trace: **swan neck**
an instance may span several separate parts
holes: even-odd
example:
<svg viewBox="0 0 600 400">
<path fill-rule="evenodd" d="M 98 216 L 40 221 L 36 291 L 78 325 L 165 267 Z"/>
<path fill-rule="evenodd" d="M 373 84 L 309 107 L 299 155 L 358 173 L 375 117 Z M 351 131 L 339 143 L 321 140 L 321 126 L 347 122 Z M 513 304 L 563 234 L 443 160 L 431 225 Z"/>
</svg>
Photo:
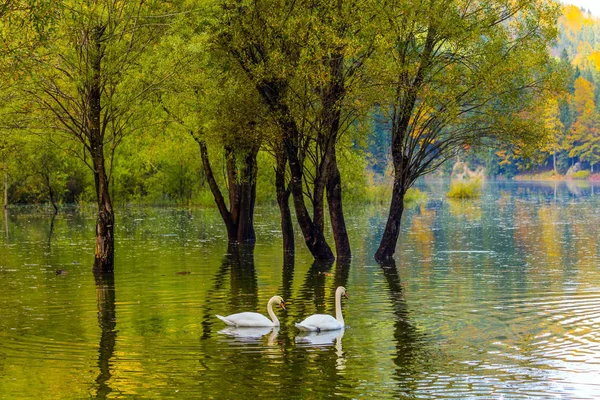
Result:
<svg viewBox="0 0 600 400">
<path fill-rule="evenodd" d="M 275 301 L 275 299 L 273 298 L 271 298 L 268 303 L 267 308 L 268 313 L 273 323 L 273 326 L 280 326 L 279 320 L 273 310 L 273 305 Z"/>
<path fill-rule="evenodd" d="M 335 305 L 336 311 L 336 319 L 342 326 L 344 325 L 344 321 L 342 313 L 341 300 L 342 294 L 343 296 L 343 292 L 338 290 L 339 291 L 336 291 Z"/>
</svg>

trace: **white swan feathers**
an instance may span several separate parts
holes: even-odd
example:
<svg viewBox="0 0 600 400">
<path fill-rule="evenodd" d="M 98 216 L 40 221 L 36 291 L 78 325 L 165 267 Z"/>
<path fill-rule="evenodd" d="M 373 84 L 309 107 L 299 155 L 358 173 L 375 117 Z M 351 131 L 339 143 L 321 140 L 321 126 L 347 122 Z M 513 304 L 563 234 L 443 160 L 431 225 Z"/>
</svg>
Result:
<svg viewBox="0 0 600 400">
<path fill-rule="evenodd" d="M 243 312 L 229 315 L 224 317 L 219 315 L 215 315 L 226 324 L 230 326 L 243 327 L 279 327 L 280 325 L 279 321 L 273 310 L 273 305 L 278 304 L 285 310 L 285 306 L 283 298 L 279 296 L 273 296 L 269 301 L 267 305 L 267 309 L 270 319 L 261 314 L 253 312 Z"/>
<path fill-rule="evenodd" d="M 341 302 L 341 296 L 348 298 L 345 288 L 341 286 L 337 288 L 335 295 L 335 301 L 336 317 L 324 314 L 314 314 L 308 317 L 301 322 L 294 325 L 302 331 L 308 331 L 315 332 L 337 330 L 344 328 L 344 320 L 342 315 Z"/>
</svg>

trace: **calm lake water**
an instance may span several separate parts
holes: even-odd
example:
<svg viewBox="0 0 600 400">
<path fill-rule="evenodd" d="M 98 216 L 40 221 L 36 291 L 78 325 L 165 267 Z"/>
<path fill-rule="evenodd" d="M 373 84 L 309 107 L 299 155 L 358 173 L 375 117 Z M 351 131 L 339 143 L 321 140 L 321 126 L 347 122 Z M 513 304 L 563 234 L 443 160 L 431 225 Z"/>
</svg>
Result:
<svg viewBox="0 0 600 400">
<path fill-rule="evenodd" d="M 356 398 L 600 398 L 600 185 L 555 183 L 487 183 L 479 200 L 454 202 L 444 198 L 444 184 L 423 184 L 430 197 L 424 203 L 411 206 L 405 214 L 395 265 L 378 266 L 372 258 L 384 225 L 387 205 L 346 207 L 354 255 L 351 264 L 314 264 L 297 235 L 298 252 L 293 262 L 283 259 L 276 207 L 258 208 L 256 215 L 258 241 L 253 254 L 247 249 L 229 249 L 216 210 L 188 209 L 127 208 L 118 210 L 115 278 L 95 279 L 91 272 L 95 213 L 89 209 L 61 213 L 54 219 L 36 209 L 10 209 L 0 228 L 0 398 L 72 399 L 79 398 L 194 398 L 237 399 L 270 398 L 305 399 L 329 397 Z M 267 300 L 276 293 L 284 297 L 287 309 L 275 311 L 281 320 L 281 329 L 252 332 L 229 331 L 214 315 L 246 311 L 265 312 Z M 349 298 L 342 303 L 347 326 L 345 331 L 302 337 L 292 324 L 315 312 L 334 313 L 334 291 L 339 284 L 347 287 Z"/>
</svg>

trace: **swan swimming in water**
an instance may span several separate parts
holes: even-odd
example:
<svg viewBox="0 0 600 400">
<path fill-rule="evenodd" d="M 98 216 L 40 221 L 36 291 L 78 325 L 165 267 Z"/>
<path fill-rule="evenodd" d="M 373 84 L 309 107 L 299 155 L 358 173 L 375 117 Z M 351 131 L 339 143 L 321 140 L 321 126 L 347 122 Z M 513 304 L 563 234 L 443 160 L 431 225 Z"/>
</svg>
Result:
<svg viewBox="0 0 600 400">
<path fill-rule="evenodd" d="M 342 315 L 341 302 L 341 296 L 348 298 L 345 288 L 341 286 L 337 288 L 335 295 L 335 301 L 336 317 L 324 314 L 314 314 L 308 317 L 300 323 L 296 323 L 295 326 L 299 329 L 303 331 L 319 332 L 323 331 L 338 330 L 344 328 L 344 320 Z"/>
<path fill-rule="evenodd" d="M 273 296 L 269 301 L 267 305 L 267 310 L 271 320 L 259 313 L 253 312 L 243 312 L 229 315 L 224 317 L 219 315 L 215 316 L 230 326 L 243 327 L 279 327 L 280 325 L 279 321 L 273 310 L 273 304 L 277 304 L 281 306 L 281 308 L 285 309 L 284 299 L 279 296 Z"/>
</svg>

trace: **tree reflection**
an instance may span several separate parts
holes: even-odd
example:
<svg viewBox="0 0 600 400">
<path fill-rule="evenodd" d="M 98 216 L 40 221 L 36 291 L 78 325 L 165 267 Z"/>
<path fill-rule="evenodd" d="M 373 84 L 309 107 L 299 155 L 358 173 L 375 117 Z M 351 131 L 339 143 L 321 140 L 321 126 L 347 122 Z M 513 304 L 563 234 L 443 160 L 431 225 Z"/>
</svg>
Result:
<svg viewBox="0 0 600 400">
<path fill-rule="evenodd" d="M 351 263 L 351 261 L 347 259 L 337 259 L 336 264 L 335 276 L 333 289 L 335 294 L 335 289 L 340 286 L 347 287 L 348 280 Z"/>
<path fill-rule="evenodd" d="M 281 295 L 285 301 L 292 298 L 292 292 L 295 264 L 295 259 L 293 253 L 286 252 L 284 255 L 284 261 L 282 271 L 282 284 Z"/>
<path fill-rule="evenodd" d="M 390 298 L 392 304 L 394 317 L 394 337 L 396 344 L 396 355 L 393 361 L 397 365 L 396 375 L 400 387 L 403 394 L 410 394 L 417 390 L 416 374 L 427 370 L 427 364 L 431 361 L 427 354 L 426 350 L 423 346 L 423 336 L 409 321 L 409 313 L 395 261 L 392 259 L 380 265 L 388 285 Z"/>
<path fill-rule="evenodd" d="M 307 305 L 312 301 L 315 309 L 315 313 L 324 313 L 326 304 L 325 303 L 325 288 L 326 278 L 330 273 L 333 263 L 330 261 L 321 261 L 315 260 L 311 266 L 307 273 L 300 292 L 302 302 L 301 302 L 297 315 L 303 316 L 308 316 Z"/>
<path fill-rule="evenodd" d="M 224 257 L 220 267 L 215 275 L 213 288 L 207 292 L 207 297 L 204 303 L 202 323 L 203 331 L 202 339 L 207 339 L 211 337 L 212 330 L 212 326 L 216 319 L 213 310 L 212 306 L 224 286 L 228 273 L 230 273 L 230 284 L 231 292 L 228 297 L 231 302 L 232 309 L 239 309 L 243 308 L 256 309 L 258 302 L 258 294 L 257 281 L 254 260 L 254 244 L 245 244 L 229 243 L 227 252 Z M 241 305 L 240 299 L 245 299 Z"/>
<path fill-rule="evenodd" d="M 230 300 L 233 309 L 239 309 L 243 308 L 256 309 L 258 305 L 258 289 L 254 258 L 254 244 L 248 244 L 230 243 L 228 246 L 228 255 L 227 253 L 223 262 L 228 264 L 230 272 L 231 293 Z"/>
<path fill-rule="evenodd" d="M 48 252 L 50 252 L 51 248 L 51 240 L 53 235 L 54 227 L 56 216 L 58 214 L 54 213 L 53 213 L 51 218 L 49 230 L 48 234 L 47 243 Z"/>
<path fill-rule="evenodd" d="M 109 381 L 111 377 L 110 364 L 115 348 L 117 334 L 116 329 L 115 291 L 114 274 L 95 274 L 95 278 L 98 312 L 98 321 L 101 331 L 101 335 L 99 349 L 98 365 L 100 372 L 96 379 L 97 387 L 96 398 L 100 399 L 104 399 L 113 391 L 109 385 Z"/>
<path fill-rule="evenodd" d="M 323 332 L 316 334 L 301 333 L 293 327 L 292 332 L 293 339 L 288 343 L 295 348 L 293 357 L 284 357 L 285 379 L 283 384 L 287 387 L 286 394 L 288 398 L 302 398 L 307 396 L 307 390 L 326 390 L 330 393 L 339 393 L 344 384 L 343 376 L 344 364 L 343 360 L 342 341 L 343 331 Z M 333 263 L 314 261 L 307 273 L 300 292 L 300 301 L 294 302 L 294 322 L 298 322 L 313 313 L 326 313 L 327 297 L 334 294 L 338 285 L 346 285 L 349 273 L 350 261 L 337 261 L 333 288 L 327 288 L 326 279 L 330 276 Z M 313 382 L 310 387 L 298 382 Z"/>
</svg>

